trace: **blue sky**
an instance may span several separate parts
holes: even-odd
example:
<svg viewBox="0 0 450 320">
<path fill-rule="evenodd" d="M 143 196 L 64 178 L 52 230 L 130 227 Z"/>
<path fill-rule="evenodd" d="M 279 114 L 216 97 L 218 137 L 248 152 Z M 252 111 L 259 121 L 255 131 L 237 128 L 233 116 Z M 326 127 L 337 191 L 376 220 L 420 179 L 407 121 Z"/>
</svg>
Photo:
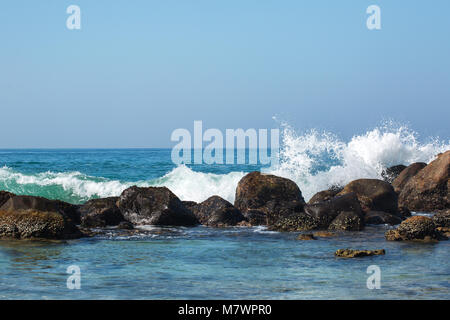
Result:
<svg viewBox="0 0 450 320">
<path fill-rule="evenodd" d="M 283 0 L 206 0 L 124 1 L 46 0 L 38 1 L 4 0 L 0 7 L 0 148 L 48 147 L 171 147 L 170 134 L 176 128 L 192 129 L 194 120 L 203 120 L 204 128 L 272 128 L 277 126 L 272 117 L 284 120 L 300 130 L 314 128 L 329 130 L 345 138 L 372 128 L 387 118 L 406 123 L 423 136 L 436 135 L 449 139 L 450 99 L 450 2 L 446 0 L 427 1 Z M 382 30 L 370 31 L 366 28 L 366 9 L 371 3 L 381 6 Z M 67 30 L 66 25 L 66 9 L 71 3 L 81 7 L 81 30 Z"/>
</svg>

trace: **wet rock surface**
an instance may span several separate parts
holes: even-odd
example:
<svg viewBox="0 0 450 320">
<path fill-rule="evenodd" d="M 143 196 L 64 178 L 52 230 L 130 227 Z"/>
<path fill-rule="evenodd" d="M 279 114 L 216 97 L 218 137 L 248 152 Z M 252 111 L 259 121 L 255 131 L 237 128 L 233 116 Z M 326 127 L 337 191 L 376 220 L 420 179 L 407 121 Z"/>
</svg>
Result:
<svg viewBox="0 0 450 320">
<path fill-rule="evenodd" d="M 236 225 L 245 219 L 241 212 L 236 208 L 229 202 L 222 198 L 218 196 L 212 196 L 206 200 L 201 203 L 194 206 L 190 208 L 201 224 L 208 226 L 217 227 L 235 226 Z"/>
<path fill-rule="evenodd" d="M 384 249 L 374 250 L 360 250 L 344 249 L 340 249 L 335 252 L 335 256 L 339 257 L 348 258 L 364 257 L 378 255 L 385 255 L 385 251 Z"/>
</svg>

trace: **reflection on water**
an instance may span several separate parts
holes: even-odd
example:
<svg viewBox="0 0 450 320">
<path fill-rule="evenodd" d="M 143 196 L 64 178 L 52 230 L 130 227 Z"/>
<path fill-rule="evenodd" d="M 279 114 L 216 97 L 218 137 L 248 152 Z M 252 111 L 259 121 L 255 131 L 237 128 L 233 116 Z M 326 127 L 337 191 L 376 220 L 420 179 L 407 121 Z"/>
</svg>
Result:
<svg viewBox="0 0 450 320">
<path fill-rule="evenodd" d="M 187 228 L 171 228 L 143 227 L 133 233 L 110 229 L 91 238 L 66 241 L 0 241 L 0 299 L 229 299 L 425 299 L 450 299 L 450 284 L 449 241 L 432 244 L 384 241 L 385 226 L 369 227 L 363 232 L 344 233 L 337 237 L 324 238 L 314 241 L 296 241 L 297 234 L 268 232 L 262 228 L 243 228 L 213 229 L 205 227 Z M 386 249 L 386 255 L 355 259 L 343 259 L 334 257 L 334 251 L 340 248 L 371 249 Z M 370 290 L 366 288 L 367 266 L 377 264 L 382 270 L 381 290 Z M 72 264 L 81 268 L 81 290 L 70 290 L 66 288 L 67 268 Z"/>
</svg>

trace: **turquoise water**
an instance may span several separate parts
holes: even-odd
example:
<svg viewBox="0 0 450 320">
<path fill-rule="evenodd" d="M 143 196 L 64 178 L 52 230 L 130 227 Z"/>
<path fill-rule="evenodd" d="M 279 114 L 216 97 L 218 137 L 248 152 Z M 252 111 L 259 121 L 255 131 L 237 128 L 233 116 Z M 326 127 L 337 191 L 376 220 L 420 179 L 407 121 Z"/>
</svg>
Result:
<svg viewBox="0 0 450 320">
<path fill-rule="evenodd" d="M 433 244 L 390 242 L 384 240 L 385 226 L 369 227 L 364 232 L 349 232 L 338 237 L 324 238 L 314 241 L 300 241 L 295 239 L 297 234 L 269 232 L 261 228 L 241 228 L 213 229 L 201 226 L 193 228 L 166 228 L 144 227 L 133 236 L 124 235 L 113 229 L 102 236 L 63 242 L 0 241 L 0 299 L 361 299 L 450 299 L 450 241 Z M 232 201 L 235 185 L 244 174 L 260 167 L 251 165 L 175 167 L 170 160 L 170 150 L 163 149 L 133 150 L 0 150 L 0 189 L 22 194 L 32 194 L 79 203 L 91 198 L 119 194 L 125 188 L 133 184 L 148 185 L 167 185 L 185 201 L 198 196 L 199 200 L 217 192 Z M 333 257 L 338 248 L 371 249 L 386 249 L 386 255 L 348 260 Z M 68 290 L 66 268 L 75 264 L 81 268 L 81 290 Z M 367 269 L 371 265 L 378 265 L 381 270 L 381 289 L 369 290 L 366 285 Z M 305 180 L 297 180 L 303 191 L 306 187 Z M 327 170 L 324 160 L 319 164 Z"/>
</svg>

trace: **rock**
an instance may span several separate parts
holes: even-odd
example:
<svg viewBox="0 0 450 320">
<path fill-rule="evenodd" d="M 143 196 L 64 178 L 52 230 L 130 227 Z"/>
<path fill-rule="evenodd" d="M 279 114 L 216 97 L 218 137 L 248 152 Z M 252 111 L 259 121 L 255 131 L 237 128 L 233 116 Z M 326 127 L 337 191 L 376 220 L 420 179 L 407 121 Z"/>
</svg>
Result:
<svg viewBox="0 0 450 320">
<path fill-rule="evenodd" d="M 330 200 L 336 196 L 337 194 L 343 190 L 343 188 L 341 188 L 336 187 L 328 190 L 321 191 L 315 194 L 308 202 L 309 205 L 325 201 Z"/>
<path fill-rule="evenodd" d="M 431 218 L 423 216 L 414 216 L 405 220 L 399 225 L 397 229 L 386 231 L 385 236 L 388 241 L 415 240 L 429 241 L 436 240 L 443 240 L 442 235 L 436 230 L 436 226 Z"/>
<path fill-rule="evenodd" d="M 213 196 L 197 205 L 192 207 L 191 209 L 201 224 L 214 227 L 234 226 L 245 219 L 241 212 L 237 209 L 230 203 L 224 199 L 218 196 Z"/>
<path fill-rule="evenodd" d="M 402 219 L 399 217 L 395 215 L 388 213 L 380 211 L 371 211 L 366 214 L 365 219 L 365 223 L 368 224 L 378 225 L 379 224 L 385 224 L 396 225 L 401 223 Z"/>
<path fill-rule="evenodd" d="M 0 238 L 31 239 L 71 239 L 80 238 L 82 235 L 80 231 L 75 225 L 71 219 L 59 212 L 53 212 L 33 210 L 28 210 L 0 211 Z"/>
<path fill-rule="evenodd" d="M 123 191 L 118 200 L 117 204 L 125 219 L 135 225 L 161 225 L 184 226 L 193 226 L 198 224 L 198 221 L 194 214 L 183 205 L 179 198 L 174 195 L 167 187 L 151 187 L 145 188 L 134 186 Z"/>
<path fill-rule="evenodd" d="M 79 207 L 79 211 L 81 216 L 81 225 L 84 227 L 97 227 L 116 226 L 125 219 L 116 204 L 119 198 L 117 197 L 109 197 L 111 198 L 94 199 L 87 202 Z"/>
<path fill-rule="evenodd" d="M 244 214 L 244 216 L 249 226 L 255 226 L 266 225 L 267 222 L 266 217 L 266 213 L 262 211 L 256 210 L 250 209 L 252 210 L 247 210 Z"/>
<path fill-rule="evenodd" d="M 417 211 L 432 212 L 438 210 L 450 208 L 450 198 L 449 194 L 450 178 L 450 150 L 444 153 L 439 155 L 437 159 L 433 161 L 421 170 L 407 182 L 401 191 L 399 198 L 399 205 L 406 207 L 413 211 Z"/>
<path fill-rule="evenodd" d="M 20 195 L 14 195 L 7 200 L 0 208 L 0 210 L 14 212 L 14 211 L 29 210 L 44 212 L 57 212 L 62 214 L 66 217 L 72 220 L 75 224 L 79 224 L 81 222 L 80 217 L 77 206 L 72 204 L 57 200 L 51 200 L 41 197 L 30 196 Z"/>
<path fill-rule="evenodd" d="M 446 209 L 435 214 L 432 218 L 432 219 L 434 223 L 437 227 L 441 227 L 450 228 L 450 209 Z"/>
<path fill-rule="evenodd" d="M 374 211 L 382 211 L 394 214 L 398 214 L 398 197 L 393 188 L 388 182 L 375 179 L 358 179 L 360 180 L 355 180 L 346 185 L 343 190 L 337 195 L 342 195 L 350 193 L 355 193 L 362 207 L 365 212 Z"/>
<path fill-rule="evenodd" d="M 127 221 L 123 221 L 119 223 L 117 227 L 119 229 L 128 230 L 130 230 L 134 229 L 134 228 L 133 224 Z"/>
<path fill-rule="evenodd" d="M 185 207 L 186 208 L 190 210 L 194 207 L 198 205 L 198 203 L 194 201 L 182 201 L 182 203 Z"/>
<path fill-rule="evenodd" d="M 385 251 L 384 249 L 374 250 L 360 250 L 344 249 L 340 249 L 335 252 L 335 256 L 340 257 L 348 258 L 363 257 L 377 255 L 385 255 Z"/>
<path fill-rule="evenodd" d="M 402 171 L 407 168 L 405 165 L 396 165 L 391 167 L 390 167 L 383 170 L 381 174 L 381 175 L 386 182 L 391 183 L 395 180 Z"/>
<path fill-rule="evenodd" d="M 398 209 L 398 216 L 402 219 L 404 219 L 408 217 L 411 217 L 411 212 L 408 208 L 400 206 Z"/>
<path fill-rule="evenodd" d="M 315 237 L 331 237 L 336 236 L 336 234 L 332 232 L 324 231 L 316 231 L 318 232 L 314 232 L 313 235 Z"/>
<path fill-rule="evenodd" d="M 436 230 L 440 233 L 442 234 L 443 238 L 449 238 L 450 236 L 450 228 L 446 227 L 437 227 Z"/>
<path fill-rule="evenodd" d="M 15 195 L 9 192 L 5 191 L 0 191 L 0 207 L 11 198 L 15 196 Z"/>
<path fill-rule="evenodd" d="M 300 190 L 294 182 L 288 179 L 267 174 L 262 174 L 256 171 L 248 174 L 239 181 L 236 191 L 235 203 L 235 207 L 241 211 L 245 215 L 248 210 L 257 210 L 265 214 L 265 225 L 272 225 L 280 219 L 288 216 L 296 212 L 301 212 L 305 203 Z"/>
<path fill-rule="evenodd" d="M 364 221 L 359 215 L 354 212 L 342 212 L 333 220 L 329 226 L 330 231 L 331 230 L 356 231 L 361 231 L 364 227 Z"/>
<path fill-rule="evenodd" d="M 304 211 L 309 215 L 314 218 L 317 223 L 317 229 L 327 229 L 330 224 L 337 216 L 343 212 L 353 212 L 357 215 L 363 218 L 364 214 L 359 203 L 358 199 L 354 193 L 349 193 L 341 196 L 337 196 L 329 200 L 305 206 Z"/>
<path fill-rule="evenodd" d="M 316 238 L 312 235 L 314 234 L 300 234 L 299 236 L 298 234 L 297 240 L 316 240 Z"/>
<path fill-rule="evenodd" d="M 305 231 L 310 230 L 319 229 L 320 223 L 317 219 L 310 215 L 304 212 L 295 213 L 287 217 L 279 219 L 274 225 L 269 226 L 269 230 L 276 231 L 284 232 L 297 231 Z"/>
<path fill-rule="evenodd" d="M 408 181 L 427 165 L 427 164 L 422 162 L 418 162 L 410 165 L 403 170 L 392 182 L 392 186 L 393 186 L 396 193 L 400 194 L 401 191 Z"/>
</svg>

